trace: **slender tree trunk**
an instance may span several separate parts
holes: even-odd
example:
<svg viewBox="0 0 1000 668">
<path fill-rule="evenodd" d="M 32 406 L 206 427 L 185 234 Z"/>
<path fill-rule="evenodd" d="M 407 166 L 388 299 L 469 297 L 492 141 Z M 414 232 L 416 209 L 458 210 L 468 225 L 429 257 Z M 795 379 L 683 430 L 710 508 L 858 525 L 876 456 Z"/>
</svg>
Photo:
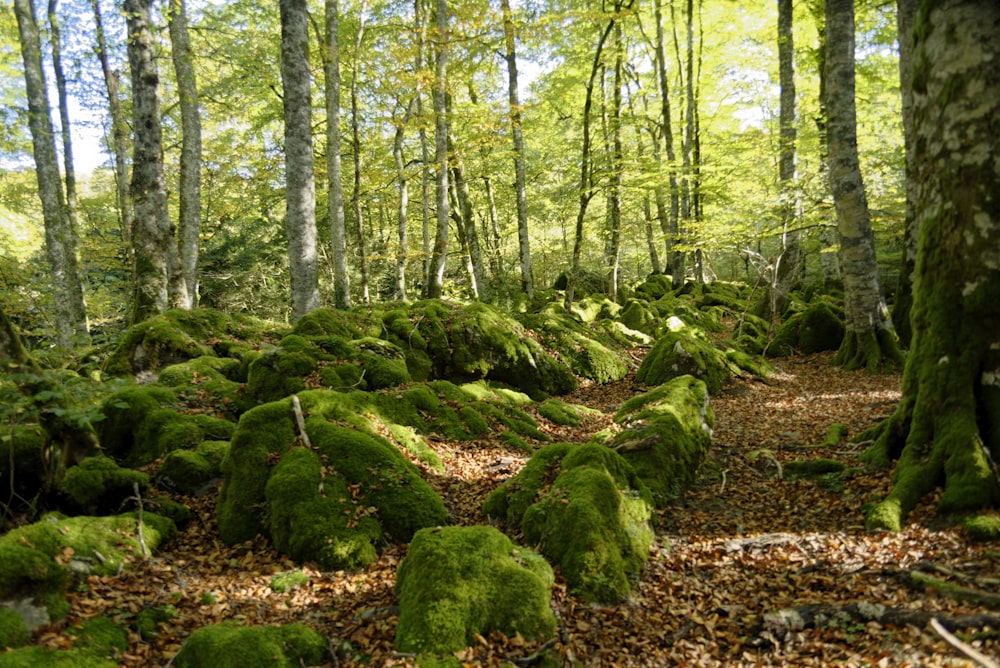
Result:
<svg viewBox="0 0 1000 668">
<path fill-rule="evenodd" d="M 622 28 L 619 21 L 614 30 L 615 63 L 614 67 L 610 129 L 612 145 L 611 157 L 611 190 L 609 195 L 610 215 L 609 259 L 610 263 L 609 298 L 613 301 L 618 301 L 621 245 L 621 212 L 624 164 L 624 154 L 621 131 L 623 71 L 624 63 Z"/>
<path fill-rule="evenodd" d="M 46 243 L 46 253 L 52 277 L 55 314 L 56 342 L 63 347 L 72 347 L 75 332 L 86 332 L 84 323 L 74 323 L 74 315 L 77 311 L 72 303 L 74 291 L 69 284 L 68 257 L 73 248 L 65 206 L 65 199 L 56 156 L 55 140 L 42 63 L 40 38 L 32 0 L 17 0 L 14 4 L 25 74 L 25 86 L 28 99 L 28 121 L 32 140 L 39 196 L 41 201 Z"/>
<path fill-rule="evenodd" d="M 171 287 L 176 287 L 172 277 L 179 275 L 176 243 L 169 217 L 163 163 L 162 136 L 158 90 L 159 78 L 153 52 L 153 35 L 150 23 L 151 0 L 124 0 L 129 35 L 128 50 L 132 85 L 134 142 L 132 179 L 130 188 L 134 204 L 135 229 L 133 237 L 135 292 L 131 321 L 139 322 L 168 308 Z"/>
<path fill-rule="evenodd" d="M 686 38 L 685 89 L 684 135 L 682 141 L 682 172 L 680 200 L 680 219 L 679 228 L 686 237 L 693 229 L 695 197 L 694 171 L 692 157 L 695 135 L 694 128 L 696 109 L 696 98 L 694 92 L 694 36 L 693 27 L 694 23 L 693 0 L 687 0 L 685 26 Z M 675 43 L 680 66 L 679 43 L 675 38 Z M 699 276 L 696 268 L 696 280 L 700 282 L 703 277 Z M 683 253 L 680 260 L 681 266 L 684 266 Z M 674 22 L 676 35 L 676 19 Z M 685 240 L 690 243 L 691 239 Z"/>
<path fill-rule="evenodd" d="M 487 250 L 490 260 L 490 265 L 493 276 L 498 279 L 504 274 L 502 251 L 502 239 L 499 226 L 497 209 L 492 181 L 489 175 L 483 175 L 483 180 L 488 206 L 488 232 L 483 233 L 488 238 Z"/>
<path fill-rule="evenodd" d="M 416 102 L 416 96 L 410 101 L 403 117 L 396 124 L 393 145 L 393 155 L 396 174 L 398 195 L 397 212 L 397 223 L 399 250 L 396 255 L 395 282 L 395 300 L 407 300 L 406 277 L 406 266 L 408 257 L 408 241 L 407 218 L 409 199 L 409 189 L 403 154 L 403 149 L 405 130 L 413 113 Z"/>
<path fill-rule="evenodd" d="M 429 146 L 425 124 L 423 120 L 424 109 L 423 105 L 424 79 L 423 74 L 426 62 L 427 34 L 423 0 L 414 0 L 414 17 L 417 40 L 415 71 L 418 75 L 416 90 L 416 112 L 419 122 L 418 127 L 421 161 L 421 221 L 422 243 L 422 276 L 423 286 L 421 292 L 425 297 L 429 292 L 431 281 L 432 257 L 432 249 L 430 237 L 430 176 L 431 170 Z"/>
<path fill-rule="evenodd" d="M 854 57 L 855 32 L 853 0 L 826 0 L 826 71 L 830 180 L 837 216 L 844 273 L 846 335 L 834 362 L 849 369 L 863 367 L 874 372 L 887 363 L 892 366 L 899 365 L 901 359 L 889 315 L 880 290 L 871 221 L 857 152 Z"/>
<path fill-rule="evenodd" d="M 676 171 L 676 158 L 674 144 L 669 88 L 666 65 L 666 48 L 663 29 L 662 0 L 654 0 L 654 18 L 656 25 L 656 48 L 655 61 L 661 106 L 662 137 L 668 164 L 668 179 L 670 190 L 670 202 L 669 215 L 664 217 L 665 206 L 661 205 L 662 195 L 657 201 L 658 213 L 665 237 L 666 249 L 666 261 L 672 276 L 673 287 L 678 288 L 683 284 L 685 276 L 684 261 L 684 253 L 677 248 L 683 242 L 679 220 L 680 214 L 679 186 Z"/>
<path fill-rule="evenodd" d="M 914 183 L 917 167 L 915 163 L 916 141 L 913 126 L 913 93 L 912 88 L 913 66 L 913 35 L 918 0 L 897 0 L 897 27 L 899 47 L 899 69 L 904 137 L 906 182 L 906 202 L 904 224 L 904 250 L 892 313 L 892 319 L 902 345 L 909 346 L 911 339 L 910 311 L 913 301 L 913 283 L 916 260 L 918 235 Z"/>
<path fill-rule="evenodd" d="M 201 205 L 201 125 L 198 93 L 188 30 L 187 14 L 184 0 L 170 0 L 169 29 L 172 46 L 172 55 L 178 89 L 181 116 L 182 140 L 179 176 L 179 209 L 178 242 L 180 262 L 185 285 L 185 294 L 176 297 L 187 297 L 184 301 L 174 300 L 174 307 L 190 309 L 197 306 L 198 292 L 198 263 Z"/>
<path fill-rule="evenodd" d="M 362 167 L 358 97 L 358 86 L 361 73 L 361 50 L 365 30 L 366 10 L 366 0 L 361 0 L 358 12 L 358 28 L 354 44 L 353 69 L 350 91 L 351 101 L 351 123 L 354 176 L 352 195 L 352 207 L 357 227 L 362 301 L 365 305 L 370 303 L 368 252 L 363 220 L 363 212 L 361 203 Z"/>
<path fill-rule="evenodd" d="M 938 484 L 944 488 L 937 506 L 942 513 L 964 512 L 1000 504 L 996 464 L 1000 455 L 1000 354 L 996 341 L 1000 325 L 1000 260 L 1000 209 L 997 202 L 1000 180 L 997 158 L 1000 152 L 1000 81 L 1000 6 L 992 0 L 946 0 L 922 3 L 913 56 L 913 129 L 916 140 L 914 191 L 919 233 L 912 313 L 913 337 L 903 376 L 902 399 L 894 415 L 882 425 L 876 442 L 864 455 L 866 460 L 885 465 L 898 455 L 892 490 L 866 517 L 872 529 L 899 529 L 907 514 Z"/>
<path fill-rule="evenodd" d="M 564 308 L 568 313 L 573 303 L 576 284 L 578 278 L 584 231 L 584 223 L 588 206 L 594 194 L 594 188 L 592 180 L 590 147 L 591 139 L 591 112 L 593 104 L 593 88 L 600 70 L 604 44 L 616 24 L 617 14 L 620 5 L 616 5 L 616 15 L 608 21 L 607 26 L 602 32 L 595 50 L 590 74 L 586 86 L 585 100 L 582 117 L 583 140 L 581 162 L 581 174 L 579 190 L 579 205 L 576 222 L 571 268 L 564 297 Z"/>
<path fill-rule="evenodd" d="M 311 119 L 311 92 L 308 56 L 308 8 L 305 0 L 280 0 L 282 39 L 281 63 L 285 130 L 286 210 L 286 232 L 288 244 L 291 291 L 292 320 L 296 320 L 319 307 L 315 207 L 314 164 Z"/>
<path fill-rule="evenodd" d="M 508 96 L 509 100 L 511 132 L 514 154 L 515 178 L 515 187 L 519 249 L 519 258 L 522 290 L 530 300 L 533 296 L 532 260 L 530 246 L 526 189 L 526 171 L 524 143 L 522 131 L 522 117 L 518 86 L 518 75 L 516 55 L 515 28 L 509 0 L 501 0 L 501 8 L 503 16 L 505 44 L 505 56 L 508 73 Z"/>
<path fill-rule="evenodd" d="M 111 146 L 115 179 L 117 204 L 119 212 L 122 237 L 125 242 L 131 259 L 134 218 L 128 178 L 128 138 L 129 132 L 120 100 L 120 85 L 119 74 L 111 67 L 108 56 L 108 51 L 99 0 L 92 0 L 92 7 L 96 27 L 95 36 L 97 53 L 101 66 L 107 93 L 112 132 Z"/>
<path fill-rule="evenodd" d="M 48 8 L 53 64 L 58 96 L 62 140 L 66 205 L 65 212 L 67 231 L 66 269 L 67 287 L 70 292 L 70 305 L 73 310 L 72 319 L 75 336 L 82 342 L 89 342 L 89 331 L 82 277 L 80 273 L 78 253 L 79 241 L 78 235 L 79 225 L 77 211 L 77 193 L 66 80 L 62 64 L 61 41 L 61 30 L 57 12 L 57 0 L 49 0 Z"/>
<path fill-rule="evenodd" d="M 449 131 L 446 108 L 448 43 L 448 0 L 436 0 L 435 67 L 433 102 L 435 121 L 435 162 L 437 166 L 436 186 L 437 226 L 436 237 L 432 254 L 431 272 L 425 294 L 431 298 L 440 298 L 442 294 L 448 247 L 449 205 L 448 195 L 449 185 L 448 135 Z"/>
<path fill-rule="evenodd" d="M 340 114 L 340 90 L 341 86 L 339 50 L 339 11 L 338 0 L 325 0 L 325 19 L 326 45 L 324 63 L 326 86 L 327 143 L 328 207 L 331 229 L 331 252 L 334 274 L 334 306 L 339 309 L 347 309 L 351 307 L 350 286 L 347 259 L 346 228 L 343 195 Z"/>
</svg>

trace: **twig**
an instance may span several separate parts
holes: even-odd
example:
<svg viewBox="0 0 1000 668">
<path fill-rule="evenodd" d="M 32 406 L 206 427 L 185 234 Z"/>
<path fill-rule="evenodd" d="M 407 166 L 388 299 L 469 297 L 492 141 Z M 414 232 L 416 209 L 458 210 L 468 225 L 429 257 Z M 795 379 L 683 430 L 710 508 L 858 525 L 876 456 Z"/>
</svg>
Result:
<svg viewBox="0 0 1000 668">
<path fill-rule="evenodd" d="M 558 637 L 553 637 L 548 640 L 535 652 L 525 657 L 511 659 L 511 662 L 518 666 L 530 666 L 538 662 L 545 654 L 552 647 L 559 641 Z"/>
<path fill-rule="evenodd" d="M 727 480 L 727 473 L 729 469 L 723 469 L 721 472 L 721 476 L 722 480 L 720 486 L 719 494 L 721 495 L 724 492 Z"/>
<path fill-rule="evenodd" d="M 930 620 L 930 627 L 942 638 L 950 645 L 962 654 L 984 668 L 1000 668 L 1000 664 L 994 661 L 962 641 L 942 626 L 936 617 Z"/>
<path fill-rule="evenodd" d="M 145 543 L 143 533 L 143 503 L 139 488 L 138 482 L 133 482 L 133 488 L 138 507 L 137 518 L 137 530 L 138 538 L 144 559 L 150 556 L 149 551 Z"/>
<path fill-rule="evenodd" d="M 303 445 L 308 448 L 312 447 L 310 440 L 307 433 L 301 405 L 297 395 L 292 395 L 291 401 L 293 411 L 298 429 Z"/>
</svg>

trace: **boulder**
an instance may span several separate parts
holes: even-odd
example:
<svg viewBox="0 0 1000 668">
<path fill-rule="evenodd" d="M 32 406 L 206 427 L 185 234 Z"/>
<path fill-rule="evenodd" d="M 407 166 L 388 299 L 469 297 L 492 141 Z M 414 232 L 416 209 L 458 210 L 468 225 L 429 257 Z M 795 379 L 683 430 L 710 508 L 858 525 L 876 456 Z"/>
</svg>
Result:
<svg viewBox="0 0 1000 668">
<path fill-rule="evenodd" d="M 323 663 L 327 654 L 327 642 L 324 637 L 309 627 L 302 624 L 288 624 L 277 626 L 245 626 L 232 622 L 225 622 L 196 629 L 184 642 L 171 663 L 178 668 L 201 668 L 208 666 L 215 668 L 298 668 L 302 666 L 315 666 Z"/>
</svg>

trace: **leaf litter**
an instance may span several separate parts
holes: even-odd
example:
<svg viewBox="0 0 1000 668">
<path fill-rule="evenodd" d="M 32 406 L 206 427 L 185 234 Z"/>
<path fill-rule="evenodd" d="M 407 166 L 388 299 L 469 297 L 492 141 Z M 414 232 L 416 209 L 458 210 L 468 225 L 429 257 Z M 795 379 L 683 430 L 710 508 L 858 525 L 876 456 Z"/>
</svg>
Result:
<svg viewBox="0 0 1000 668">
<path fill-rule="evenodd" d="M 777 373 L 765 381 L 741 379 L 710 401 L 717 419 L 709 459 L 684 497 L 660 512 L 656 540 L 634 596 L 619 605 L 586 605 L 571 595 L 558 576 L 551 601 L 560 625 L 558 636 L 545 644 L 569 666 L 972 666 L 927 626 L 857 619 L 844 614 L 777 634 L 760 632 L 765 616 L 787 610 L 853 610 L 877 604 L 893 610 L 949 617 L 990 614 L 989 609 L 910 585 L 909 571 L 930 566 L 963 582 L 999 582 L 1000 550 L 972 542 L 961 529 L 935 518 L 934 499 L 924 500 L 900 533 L 865 532 L 863 506 L 879 501 L 889 490 L 890 472 L 865 470 L 857 459 L 864 446 L 846 441 L 823 445 L 827 427 L 839 421 L 852 436 L 890 415 L 899 399 L 899 376 L 846 372 L 830 365 L 830 353 L 778 360 Z M 261 538 L 231 547 L 220 542 L 214 516 L 214 495 L 176 498 L 192 507 L 192 519 L 177 539 L 151 560 L 131 564 L 117 576 L 91 576 L 70 596 L 70 616 L 39 631 L 34 642 L 54 647 L 70 646 L 72 629 L 86 619 L 105 614 L 131 628 L 142 610 L 169 605 L 177 614 L 146 638 L 131 629 L 126 650 L 117 657 L 120 666 L 167 666 L 187 636 L 201 626 L 229 620 L 247 624 L 306 623 L 329 638 L 329 665 L 415 666 L 414 657 L 398 655 L 392 647 L 396 623 L 395 571 L 406 552 L 406 545 L 387 545 L 373 565 L 361 572 L 323 572 L 280 556 Z M 414 461 L 444 500 L 456 525 L 486 523 L 480 506 L 489 493 L 523 466 L 530 455 L 491 436 L 474 442 L 430 441 L 445 466 L 443 472 Z M 586 442 L 594 432 L 612 426 L 611 416 L 621 403 L 643 389 L 631 377 L 608 386 L 585 385 L 564 400 L 602 411 L 576 427 L 554 426 L 539 416 L 539 426 L 557 440 Z M 532 665 L 542 644 L 494 633 L 455 655 L 465 666 Z M 848 474 L 808 480 L 781 475 L 784 462 L 817 456 L 845 462 Z M 959 637 L 985 655 L 1000 657 L 997 623 L 958 631 Z M 271 577 L 293 570 L 309 575 L 308 583 L 280 594 L 270 587 Z"/>
</svg>

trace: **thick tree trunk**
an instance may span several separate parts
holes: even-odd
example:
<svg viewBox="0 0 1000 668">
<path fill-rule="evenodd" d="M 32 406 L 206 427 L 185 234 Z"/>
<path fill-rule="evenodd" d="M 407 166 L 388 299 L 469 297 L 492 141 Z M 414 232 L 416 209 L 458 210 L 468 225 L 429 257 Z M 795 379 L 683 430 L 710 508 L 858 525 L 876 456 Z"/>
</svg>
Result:
<svg viewBox="0 0 1000 668">
<path fill-rule="evenodd" d="M 919 233 L 912 314 L 913 339 L 903 378 L 903 399 L 893 417 L 881 425 L 879 437 L 864 458 L 883 465 L 898 455 L 892 491 L 868 516 L 868 527 L 898 529 L 907 513 L 938 483 L 945 488 L 938 507 L 944 513 L 1000 504 L 996 463 L 1000 457 L 1000 308 L 1000 200 L 1000 171 L 996 158 L 1000 153 L 1000 42 L 1000 6 L 993 0 L 948 0 L 922 3 L 914 51 L 913 110 L 917 169 L 915 188 Z"/>
<path fill-rule="evenodd" d="M 112 136 L 111 146 L 115 179 L 117 204 L 119 212 L 122 237 L 128 245 L 128 251 L 131 255 L 131 246 L 134 230 L 134 218 L 128 178 L 128 136 L 129 132 L 120 98 L 120 80 L 118 72 L 111 68 L 99 0 L 92 0 L 92 7 L 96 28 L 95 35 L 97 55 L 101 64 L 107 94 Z"/>
<path fill-rule="evenodd" d="M 338 0 L 325 0 L 325 20 L 326 42 L 324 65 L 326 87 L 327 141 L 328 212 L 331 226 L 331 252 L 334 276 L 334 307 L 340 309 L 346 309 L 351 307 L 350 282 L 347 262 L 346 229 L 343 194 L 340 113 L 340 91 L 341 87 L 339 57 L 339 11 Z"/>
<path fill-rule="evenodd" d="M 440 298 L 442 294 L 448 247 L 449 207 L 448 193 L 449 189 L 448 132 L 448 121 L 446 109 L 448 42 L 448 0 L 437 0 L 436 8 L 435 61 L 435 70 L 433 96 L 433 104 L 435 120 L 435 162 L 437 166 L 436 181 L 437 231 L 431 259 L 431 270 L 425 294 L 431 298 Z"/>
<path fill-rule="evenodd" d="M 353 68 L 350 90 L 351 104 L 351 131 L 354 174 L 352 196 L 352 208 L 357 230 L 362 303 L 370 304 L 369 269 L 367 243 L 363 220 L 363 211 L 361 202 L 362 168 L 359 107 L 358 102 L 358 84 L 361 74 L 361 51 L 365 29 L 366 9 L 366 0 L 361 0 L 358 11 L 358 26 L 354 45 Z"/>
<path fill-rule="evenodd" d="M 288 244 L 291 293 L 292 319 L 295 320 L 319 307 L 315 207 L 314 163 L 311 120 L 311 92 L 308 56 L 308 8 L 305 0 L 280 0 L 282 38 L 281 62 L 285 128 L 286 198 L 286 232 Z"/>
<path fill-rule="evenodd" d="M 858 159 L 855 96 L 854 51 L 855 47 L 854 0 L 826 0 L 826 98 L 828 117 L 829 174 L 837 217 L 844 276 L 846 335 L 833 363 L 848 369 L 864 368 L 874 372 L 885 366 L 899 366 L 902 360 L 886 305 L 880 290 L 873 234 L 865 190 Z"/>
<path fill-rule="evenodd" d="M 913 64 L 913 33 L 918 0 L 897 0 L 897 28 L 899 47 L 899 69 L 905 154 L 906 186 L 906 197 L 904 243 L 903 255 L 892 313 L 892 319 L 901 343 L 905 346 L 909 346 L 912 334 L 910 316 L 913 299 L 913 284 L 917 250 L 918 232 L 916 225 L 915 190 L 911 185 L 916 177 L 915 155 L 916 151 L 913 123 L 913 97 L 912 88 Z"/>
<path fill-rule="evenodd" d="M 509 0 L 501 0 L 501 8 L 503 17 L 505 44 L 505 56 L 508 72 L 508 94 L 510 109 L 510 122 L 514 155 L 515 177 L 515 187 L 519 248 L 519 258 L 522 290 L 530 301 L 533 296 L 534 287 L 533 282 L 527 207 L 526 184 L 526 170 L 522 129 L 522 118 L 518 87 L 518 74 L 516 57 L 514 24 Z"/>
<path fill-rule="evenodd" d="M 179 176 L 179 221 L 177 235 L 180 264 L 185 286 L 184 294 L 175 295 L 173 306 L 188 309 L 197 307 L 198 289 L 198 263 L 201 205 L 201 125 L 198 93 L 189 36 L 185 0 L 170 0 L 169 29 L 172 46 L 172 56 L 177 83 L 181 116 L 182 139 Z"/>
<path fill-rule="evenodd" d="M 72 303 L 79 287 L 71 286 L 70 256 L 75 246 L 66 211 L 66 204 L 56 156 L 55 139 L 42 64 L 40 39 L 33 3 L 29 0 L 18 0 L 13 4 L 18 25 L 28 101 L 28 121 L 32 140 L 39 196 L 41 201 L 46 243 L 46 253 L 52 277 L 57 345 L 68 347 L 73 345 L 74 333 L 86 333 L 85 321 L 77 323 L 75 316 L 81 310 Z"/>
</svg>

